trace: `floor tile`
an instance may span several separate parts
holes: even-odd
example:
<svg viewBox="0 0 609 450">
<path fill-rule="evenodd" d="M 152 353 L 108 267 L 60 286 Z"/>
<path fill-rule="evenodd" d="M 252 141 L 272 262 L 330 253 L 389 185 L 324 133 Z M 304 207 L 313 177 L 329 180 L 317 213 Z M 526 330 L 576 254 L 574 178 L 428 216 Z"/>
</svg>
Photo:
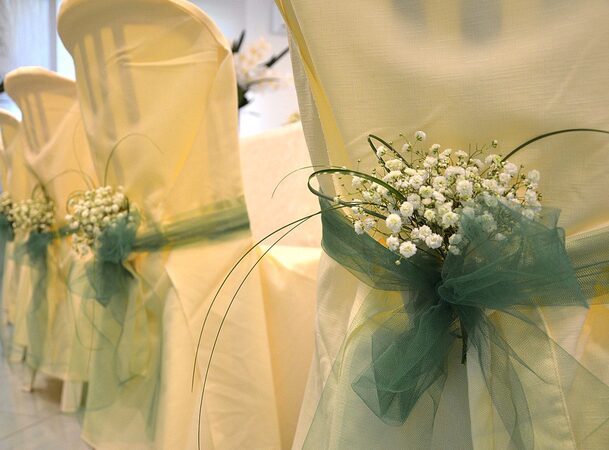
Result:
<svg viewBox="0 0 609 450">
<path fill-rule="evenodd" d="M 0 450 L 88 450 L 91 448 L 80 440 L 80 426 L 77 420 L 71 416 L 66 416 L 58 414 L 43 420 L 40 422 L 0 440 Z"/>
</svg>

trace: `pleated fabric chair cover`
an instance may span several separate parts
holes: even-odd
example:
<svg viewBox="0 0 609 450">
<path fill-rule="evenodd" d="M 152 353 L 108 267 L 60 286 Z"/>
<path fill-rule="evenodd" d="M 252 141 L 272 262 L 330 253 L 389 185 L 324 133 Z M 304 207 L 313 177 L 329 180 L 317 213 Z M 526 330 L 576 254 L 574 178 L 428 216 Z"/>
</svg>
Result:
<svg viewBox="0 0 609 450">
<path fill-rule="evenodd" d="M 6 242 L 3 258 L 3 267 L 1 291 L 1 306 L 2 310 L 0 316 L 3 323 L 4 334 L 2 344 L 8 347 L 3 349 L 5 358 L 10 358 L 12 347 L 8 326 L 14 322 L 15 304 L 17 285 L 18 271 L 13 256 L 14 242 Z M 1 153 L 2 163 L 2 192 L 10 192 L 12 181 L 12 151 L 18 143 L 20 138 L 19 132 L 21 124 L 17 118 L 9 112 L 4 110 L 0 110 L 0 135 L 2 142 L 2 149 Z"/>
<path fill-rule="evenodd" d="M 176 0 L 88 1 L 76 0 L 63 2 L 59 17 L 58 32 L 75 62 L 81 110 L 101 184 L 123 185 L 130 201 L 138 207 L 146 223 L 162 227 L 179 217 L 195 217 L 205 214 L 221 217 L 227 207 L 244 207 L 238 154 L 236 89 L 230 46 L 211 19 L 190 3 Z M 280 439 L 266 318 L 258 273 L 254 273 L 240 294 L 224 324 L 207 382 L 200 422 L 198 416 L 199 394 L 213 340 L 230 297 L 226 295 L 212 308 L 195 369 L 195 389 L 191 392 L 191 379 L 198 336 L 215 291 L 234 262 L 253 244 L 249 229 L 220 238 L 162 253 L 137 255 L 132 262 L 139 285 L 139 293 L 128 302 L 151 303 L 151 298 L 158 297 L 163 308 L 156 318 L 149 315 L 150 339 L 160 340 L 162 358 L 154 436 L 145 436 L 146 423 L 123 402 L 85 415 L 84 438 L 97 448 L 196 448 L 199 426 L 202 448 L 278 448 Z M 225 292 L 233 292 L 245 271 L 239 271 Z"/>
<path fill-rule="evenodd" d="M 12 325 L 10 341 L 10 352 L 9 359 L 13 362 L 20 362 L 25 358 L 28 341 L 26 315 L 29 305 L 31 286 L 29 268 L 23 264 L 23 257 L 15 250 L 23 243 L 26 236 L 21 233 L 16 233 L 14 241 L 8 245 L 7 254 L 7 266 L 5 270 L 3 288 L 3 300 L 8 309 L 8 318 Z M 30 198 L 35 182 L 34 178 L 27 168 L 25 154 L 29 145 L 24 126 L 21 124 L 18 131 L 10 145 L 5 149 L 11 167 L 8 179 L 8 190 L 11 194 L 13 202 L 17 202 Z M 10 83 L 5 83 L 6 92 L 11 96 Z"/>
<path fill-rule="evenodd" d="M 11 73 L 7 80 L 12 95 L 23 114 L 23 127 L 29 143 L 25 159 L 31 173 L 56 205 L 55 223 L 57 229 L 66 226 L 65 217 L 68 198 L 74 192 L 89 189 L 96 184 L 96 177 L 81 118 L 74 82 L 45 69 L 32 67 L 19 69 Z M 36 365 L 38 370 L 67 382 L 83 382 L 87 380 L 93 334 L 90 320 L 82 313 L 87 310 L 78 292 L 71 288 L 72 283 L 83 277 L 84 260 L 72 251 L 69 238 L 54 239 L 49 248 L 48 268 L 49 272 L 47 301 L 48 315 L 43 360 Z M 70 411 L 77 409 L 79 396 L 75 395 L 76 404 L 65 404 L 71 400 L 64 397 L 63 409 Z M 38 333 L 37 329 L 28 331 L 30 335 Z"/>
<path fill-rule="evenodd" d="M 290 448 L 293 439 L 313 352 L 316 281 L 320 255 L 321 229 L 319 217 L 314 217 L 284 238 L 265 255 L 260 264 L 261 276 L 267 308 L 267 322 L 272 352 L 273 376 L 278 404 L 282 448 Z M 253 238 L 257 242 L 280 227 L 317 211 L 319 206 L 315 197 L 311 195 L 306 186 L 309 170 L 297 170 L 311 166 L 301 124 L 294 123 L 240 139 L 241 160 L 245 197 L 247 202 Z M 261 255 L 283 232 L 264 241 L 258 250 Z"/>
<path fill-rule="evenodd" d="M 605 89 L 608 70 L 609 30 L 603 24 L 609 13 L 608 5 L 603 1 L 567 2 L 445 2 L 441 1 L 401 2 L 390 0 L 277 0 L 291 31 L 294 67 L 304 128 L 313 164 L 357 167 L 368 172 L 376 163 L 365 141 L 369 132 L 391 139 L 399 134 L 425 130 L 432 141 L 448 147 L 465 148 L 498 139 L 504 152 L 541 133 L 567 128 L 609 128 L 609 92 Z M 467 367 L 460 365 L 458 355 L 451 359 L 449 377 L 434 420 L 414 410 L 404 427 L 385 426 L 355 394 L 350 384 L 358 374 L 350 371 L 350 360 L 369 351 L 369 341 L 359 338 L 351 320 L 359 313 L 373 310 L 391 297 L 387 293 L 371 290 L 331 259 L 322 257 L 318 286 L 317 347 L 294 447 L 300 449 L 305 441 L 312 448 L 420 448 L 421 438 L 435 419 L 434 431 L 425 448 L 510 448 L 509 435 L 492 404 L 475 357 L 468 358 Z M 566 229 L 568 241 L 580 233 L 608 225 L 609 215 L 605 194 L 609 185 L 606 175 L 609 141 L 603 134 L 567 134 L 537 142 L 513 160 L 541 171 L 544 205 L 562 208 L 560 224 Z M 607 330 L 609 314 L 605 306 L 593 306 L 588 310 L 567 307 L 541 311 L 550 336 L 587 366 L 598 379 L 608 382 L 609 337 Z M 579 422 L 561 423 L 564 391 L 547 388 L 547 408 L 534 418 L 535 448 L 574 448 L 587 424 Z M 335 358 L 346 336 L 348 340 L 331 403 L 318 404 Z M 313 433 L 309 428 L 315 415 L 322 417 Z M 335 187 L 326 183 L 323 187 L 330 194 Z"/>
</svg>

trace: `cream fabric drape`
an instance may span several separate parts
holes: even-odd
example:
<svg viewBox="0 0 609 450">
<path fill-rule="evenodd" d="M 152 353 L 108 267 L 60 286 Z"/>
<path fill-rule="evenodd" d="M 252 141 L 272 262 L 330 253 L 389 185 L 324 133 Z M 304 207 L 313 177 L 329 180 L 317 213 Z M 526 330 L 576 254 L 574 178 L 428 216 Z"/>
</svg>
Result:
<svg viewBox="0 0 609 450">
<path fill-rule="evenodd" d="M 315 217 L 284 238 L 266 254 L 260 263 L 260 273 L 264 295 L 270 346 L 272 355 L 273 377 L 278 407 L 278 413 L 281 438 L 281 448 L 290 448 L 293 439 L 313 352 L 315 299 L 316 280 L 320 255 L 321 228 L 319 218 Z M 240 149 L 245 198 L 247 202 L 253 239 L 257 242 L 268 234 L 289 223 L 317 211 L 319 207 L 316 198 L 309 193 L 306 184 L 311 165 L 301 124 L 295 123 L 240 139 Z M 260 255 L 268 249 L 270 244 L 283 233 L 279 233 L 264 242 L 257 251 Z"/>
<path fill-rule="evenodd" d="M 7 309 L 7 318 L 13 326 L 9 359 L 14 362 L 21 361 L 24 356 L 24 352 L 27 346 L 27 330 L 25 323 L 28 303 L 24 299 L 29 298 L 29 283 L 22 280 L 29 280 L 29 270 L 16 260 L 15 250 L 23 241 L 24 236 L 18 232 L 13 242 L 7 244 L 5 268 L 3 283 L 3 302 Z M 7 177 L 7 188 L 14 203 L 30 197 L 31 190 L 34 184 L 33 178 L 27 169 L 25 158 L 25 152 L 27 151 L 28 143 L 23 125 L 19 123 L 19 128 L 10 144 L 4 150 L 10 168 Z M 9 85 L 5 82 L 5 88 L 10 96 Z M 15 129 L 14 123 L 10 128 Z"/>
<path fill-rule="evenodd" d="M 73 0 L 62 3 L 57 30 L 75 61 L 78 91 L 85 125 L 100 183 L 124 186 L 130 201 L 138 206 L 148 224 L 163 225 L 180 215 L 193 216 L 243 202 L 238 150 L 235 78 L 229 44 L 209 17 L 188 2 L 175 0 L 89 1 Z M 253 242 L 248 232 L 159 254 L 139 255 L 132 262 L 143 290 L 137 300 L 146 303 L 148 297 L 162 295 L 164 308 L 158 323 L 162 346 L 162 363 L 156 434 L 150 443 L 141 432 L 143 425 L 125 406 L 98 411 L 99 417 L 85 412 L 84 437 L 97 448 L 195 448 L 200 387 L 213 339 L 230 297 L 225 294 L 212 310 L 196 365 L 194 393 L 190 389 L 196 345 L 203 319 L 217 287 L 232 265 Z M 266 313 L 258 271 L 254 272 L 237 299 L 223 326 L 207 382 L 201 422 L 202 448 L 280 448 L 278 401 L 275 395 Z M 238 271 L 224 293 L 232 293 L 246 272 Z"/>
<path fill-rule="evenodd" d="M 443 2 L 439 1 L 399 2 L 391 0 L 278 0 L 293 38 L 293 60 L 305 130 L 313 163 L 354 165 L 359 158 L 364 171 L 375 163 L 364 140 L 368 132 L 390 138 L 422 128 L 434 142 L 460 149 L 498 139 L 504 152 L 538 134 L 564 128 L 609 128 L 609 94 L 605 88 L 609 66 L 609 31 L 603 25 L 609 15 L 608 5 L 603 1 L 567 2 Z M 604 135 L 572 134 L 537 142 L 514 160 L 541 171 L 544 205 L 562 208 L 561 223 L 569 236 L 605 226 L 609 221 L 605 194 L 609 186 L 605 173 L 609 142 Z M 333 358 L 345 335 L 350 333 L 349 323 L 356 311 L 382 300 L 383 292 L 370 292 L 334 262 L 323 259 L 318 291 L 317 351 L 294 448 L 302 446 Z M 467 369 L 453 365 L 450 384 L 438 414 L 444 429 L 434 437 L 433 448 L 505 448 L 505 431 L 491 404 L 473 358 L 468 360 Z M 341 374 L 343 390 L 327 424 L 327 449 L 348 443 L 351 448 L 405 448 L 417 429 L 384 427 L 350 390 L 353 374 Z M 604 330 L 609 319 L 606 307 L 596 306 L 587 311 L 567 310 L 543 311 L 550 335 L 565 348 L 575 353 L 600 379 L 608 380 L 609 338 Z M 548 425 L 561 407 L 561 391 L 550 394 L 546 414 L 535 422 L 536 448 L 572 448 L 574 423 L 563 425 L 561 433 L 551 433 Z M 346 424 L 342 419 L 344 411 L 362 410 Z M 366 440 L 383 436 L 382 442 Z M 417 425 L 426 426 L 423 418 Z"/>
<path fill-rule="evenodd" d="M 10 193 L 12 181 L 12 157 L 15 146 L 20 145 L 20 121 L 10 113 L 4 110 L 0 110 L 0 135 L 2 142 L 1 160 L 2 190 Z M 7 242 L 4 256 L 4 271 L 2 275 L 2 307 L 2 313 L 3 327 L 9 323 L 13 323 L 14 317 L 15 297 L 16 293 L 18 272 L 13 257 L 14 242 Z M 10 353 L 11 349 L 4 349 L 5 352 Z"/>
<path fill-rule="evenodd" d="M 71 193 L 88 189 L 95 184 L 96 177 L 88 148 L 76 95 L 75 82 L 42 68 L 21 68 L 7 75 L 7 85 L 12 97 L 22 111 L 24 132 L 29 143 L 25 156 L 27 167 L 36 181 L 56 204 L 55 222 L 57 227 L 65 226 L 66 204 Z M 83 276 L 84 259 L 75 257 L 68 239 L 60 239 L 52 242 L 49 248 L 49 287 L 47 295 L 49 318 L 44 358 L 38 370 L 64 381 L 84 382 L 87 378 L 92 340 L 92 327 L 89 320 L 82 315 L 82 300 L 71 284 Z M 79 408 L 80 399 L 77 395 L 72 405 L 64 396 L 62 410 L 73 411 Z M 27 284 L 31 280 L 22 280 Z"/>
</svg>

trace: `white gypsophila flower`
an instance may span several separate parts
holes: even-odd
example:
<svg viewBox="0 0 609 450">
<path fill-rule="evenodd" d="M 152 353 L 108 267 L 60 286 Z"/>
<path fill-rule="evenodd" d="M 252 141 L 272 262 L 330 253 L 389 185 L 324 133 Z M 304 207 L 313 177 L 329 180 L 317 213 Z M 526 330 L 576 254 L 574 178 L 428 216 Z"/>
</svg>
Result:
<svg viewBox="0 0 609 450">
<path fill-rule="evenodd" d="M 499 185 L 496 180 L 492 179 L 486 179 L 482 181 L 482 186 L 486 189 L 492 192 L 497 192 Z"/>
<path fill-rule="evenodd" d="M 383 145 L 382 145 L 377 148 L 376 153 L 377 157 L 382 157 L 386 154 L 387 150 Z"/>
<path fill-rule="evenodd" d="M 418 228 L 418 234 L 419 238 L 424 240 L 425 239 L 432 234 L 432 231 L 430 227 L 426 225 L 424 225 Z"/>
<path fill-rule="evenodd" d="M 363 224 L 363 222 L 359 220 L 356 220 L 354 223 L 354 229 L 357 234 L 360 235 L 364 234 L 365 232 Z"/>
<path fill-rule="evenodd" d="M 412 147 L 410 143 L 405 143 L 402 147 L 402 152 L 406 153 L 411 150 Z"/>
<path fill-rule="evenodd" d="M 456 224 L 459 220 L 459 215 L 453 212 L 446 212 L 446 213 L 442 215 L 442 227 L 447 228 L 452 226 Z"/>
<path fill-rule="evenodd" d="M 507 185 L 512 179 L 512 175 L 504 172 L 499 174 L 499 180 L 503 185 Z"/>
<path fill-rule="evenodd" d="M 417 175 L 418 174 L 417 170 L 416 170 L 412 168 L 408 167 L 403 170 L 403 171 L 406 175 L 411 176 Z"/>
<path fill-rule="evenodd" d="M 524 208 L 522 211 L 522 215 L 528 219 L 532 220 L 533 219 L 535 218 L 535 211 L 532 209 L 528 208 Z"/>
<path fill-rule="evenodd" d="M 376 224 L 376 220 L 374 218 L 370 217 L 366 217 L 363 221 L 364 230 L 367 232 L 374 228 Z"/>
<path fill-rule="evenodd" d="M 432 179 L 432 187 L 438 191 L 443 191 L 447 186 L 447 181 L 445 177 L 443 176 L 437 176 Z"/>
<path fill-rule="evenodd" d="M 401 229 L 402 225 L 402 220 L 400 216 L 396 214 L 390 214 L 386 219 L 386 227 L 394 233 L 398 233 Z"/>
<path fill-rule="evenodd" d="M 537 201 L 537 194 L 538 193 L 533 190 L 529 189 L 525 192 L 524 196 L 524 200 L 525 204 L 535 204 Z"/>
<path fill-rule="evenodd" d="M 415 189 L 419 189 L 422 185 L 424 182 L 423 178 L 418 174 L 416 174 L 411 177 L 410 178 L 408 182 L 411 187 Z"/>
<path fill-rule="evenodd" d="M 453 245 L 457 245 L 463 242 L 463 236 L 457 232 L 449 237 L 449 244 Z"/>
<path fill-rule="evenodd" d="M 400 212 L 403 217 L 410 217 L 413 215 L 414 211 L 414 206 L 411 202 L 407 201 L 403 202 L 400 206 Z"/>
<path fill-rule="evenodd" d="M 405 258 L 409 258 L 413 256 L 417 252 L 417 248 L 415 244 L 413 242 L 409 241 L 405 241 L 400 245 L 399 250 L 400 254 Z"/>
<path fill-rule="evenodd" d="M 439 204 L 445 203 L 446 199 L 445 195 L 440 192 L 436 191 L 434 191 L 432 197 L 433 195 L 433 199 Z"/>
<path fill-rule="evenodd" d="M 501 158 L 499 155 L 495 154 L 491 154 L 487 156 L 484 161 L 487 165 L 495 165 L 500 163 L 501 162 Z"/>
<path fill-rule="evenodd" d="M 432 222 L 435 221 L 436 216 L 436 212 L 435 211 L 431 209 L 427 209 L 424 213 L 424 217 L 428 222 Z"/>
<path fill-rule="evenodd" d="M 539 183 L 540 179 L 540 172 L 537 170 L 533 170 L 529 171 L 526 178 L 531 183 Z"/>
<path fill-rule="evenodd" d="M 498 228 L 497 227 L 495 220 L 492 215 L 487 212 L 486 212 L 481 215 L 478 219 L 480 222 L 484 231 L 489 233 L 494 231 Z"/>
<path fill-rule="evenodd" d="M 395 170 L 388 173 L 388 174 L 383 177 L 383 181 L 388 182 L 390 182 L 394 180 L 403 176 L 402 172 L 398 170 Z"/>
<path fill-rule="evenodd" d="M 456 186 L 456 190 L 458 194 L 462 197 L 471 197 L 473 193 L 473 185 L 471 181 L 467 180 L 461 180 L 457 182 Z"/>
<path fill-rule="evenodd" d="M 496 207 L 498 203 L 498 201 L 497 197 L 493 195 L 486 192 L 484 193 L 483 194 L 483 199 L 485 204 L 490 207 Z"/>
<path fill-rule="evenodd" d="M 445 171 L 444 176 L 448 178 L 453 177 L 464 176 L 465 174 L 465 170 L 463 167 L 455 166 L 448 166 Z"/>
<path fill-rule="evenodd" d="M 510 175 L 515 176 L 518 172 L 518 166 L 510 162 L 508 162 L 504 165 L 503 170 L 504 172 Z"/>
<path fill-rule="evenodd" d="M 415 132 L 415 137 L 417 141 L 424 141 L 426 138 L 427 137 L 425 132 L 419 130 Z"/>
<path fill-rule="evenodd" d="M 431 145 L 429 150 L 433 153 L 438 152 L 441 147 L 440 144 L 436 144 L 438 143 Z"/>
<path fill-rule="evenodd" d="M 445 215 L 447 213 L 452 211 L 452 202 L 445 202 L 447 203 L 436 204 L 436 208 L 437 214 L 441 217 Z"/>
<path fill-rule="evenodd" d="M 456 255 L 460 255 L 461 254 L 461 250 L 458 246 L 454 245 L 449 245 L 448 249 L 449 253 Z"/>
<path fill-rule="evenodd" d="M 429 198 L 433 196 L 434 191 L 432 187 L 427 185 L 426 185 L 419 187 L 419 195 L 423 198 Z"/>
<path fill-rule="evenodd" d="M 418 208 L 420 204 L 421 200 L 420 196 L 417 194 L 412 193 L 407 196 L 407 201 L 412 204 L 414 208 Z"/>
<path fill-rule="evenodd" d="M 391 171 L 397 171 L 401 170 L 404 166 L 404 163 L 399 159 L 393 159 L 385 162 L 386 167 Z"/>
<path fill-rule="evenodd" d="M 432 168 L 436 166 L 438 162 L 437 158 L 431 156 L 427 156 L 424 161 L 423 163 L 424 167 L 428 168 Z"/>
<path fill-rule="evenodd" d="M 352 181 L 352 185 L 355 189 L 359 189 L 361 188 L 363 183 L 363 179 L 359 177 L 355 176 L 353 176 Z"/>
<path fill-rule="evenodd" d="M 389 237 L 388 237 L 386 241 L 387 245 L 388 248 L 393 251 L 397 251 L 400 245 L 400 241 L 398 237 L 393 235 Z"/>
<path fill-rule="evenodd" d="M 463 160 L 463 159 L 467 159 L 469 155 L 465 152 L 462 150 L 458 150 L 455 152 L 455 156 L 460 159 Z"/>
<path fill-rule="evenodd" d="M 436 249 L 440 247 L 441 246 L 443 242 L 443 237 L 435 233 L 425 238 L 425 242 L 428 247 L 432 249 Z"/>
<path fill-rule="evenodd" d="M 439 157 L 443 159 L 448 159 L 452 153 L 452 149 L 450 148 L 448 148 L 446 149 L 440 153 Z"/>
</svg>

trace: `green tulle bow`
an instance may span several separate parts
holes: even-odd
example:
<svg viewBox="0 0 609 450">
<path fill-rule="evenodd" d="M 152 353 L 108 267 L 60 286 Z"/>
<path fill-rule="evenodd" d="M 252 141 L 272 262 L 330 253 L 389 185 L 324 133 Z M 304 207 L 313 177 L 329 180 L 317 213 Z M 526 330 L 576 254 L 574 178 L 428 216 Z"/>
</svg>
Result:
<svg viewBox="0 0 609 450">
<path fill-rule="evenodd" d="M 557 227 L 558 211 L 546 209 L 539 220 L 529 220 L 513 209 L 500 204 L 490 211 L 498 221 L 499 228 L 508 227 L 510 231 L 503 240 L 494 240 L 474 217 L 462 216 L 461 232 L 469 243 L 461 255 L 450 255 L 443 260 L 422 252 L 396 266 L 396 255 L 368 235 L 356 235 L 350 222 L 337 210 L 322 214 L 323 232 L 322 245 L 327 254 L 372 288 L 387 291 L 399 291 L 404 307 L 394 311 L 373 331 L 370 362 L 350 361 L 351 367 L 364 367 L 352 383 L 353 390 L 378 417 L 391 426 L 404 424 L 422 396 L 429 396 L 437 410 L 448 374 L 449 355 L 456 344 L 462 347 L 462 358 L 474 351 L 493 403 L 515 448 L 535 448 L 534 414 L 543 401 L 535 396 L 533 391 L 540 386 L 558 385 L 553 369 L 542 364 L 544 355 L 552 355 L 565 367 L 575 366 L 586 375 L 590 389 L 597 387 L 592 403 L 597 402 L 598 409 L 609 404 L 609 389 L 583 368 L 546 333 L 539 311 L 542 307 L 587 306 L 586 296 L 602 285 L 609 288 L 607 277 L 609 232 L 588 238 L 587 247 L 593 246 L 600 257 L 592 263 L 586 252 L 570 255 L 565 248 L 563 231 Z M 590 429 L 607 433 L 604 413 L 590 419 Z M 322 199 L 322 210 L 329 208 L 329 203 Z M 315 421 L 309 435 L 316 434 Z"/>
</svg>

